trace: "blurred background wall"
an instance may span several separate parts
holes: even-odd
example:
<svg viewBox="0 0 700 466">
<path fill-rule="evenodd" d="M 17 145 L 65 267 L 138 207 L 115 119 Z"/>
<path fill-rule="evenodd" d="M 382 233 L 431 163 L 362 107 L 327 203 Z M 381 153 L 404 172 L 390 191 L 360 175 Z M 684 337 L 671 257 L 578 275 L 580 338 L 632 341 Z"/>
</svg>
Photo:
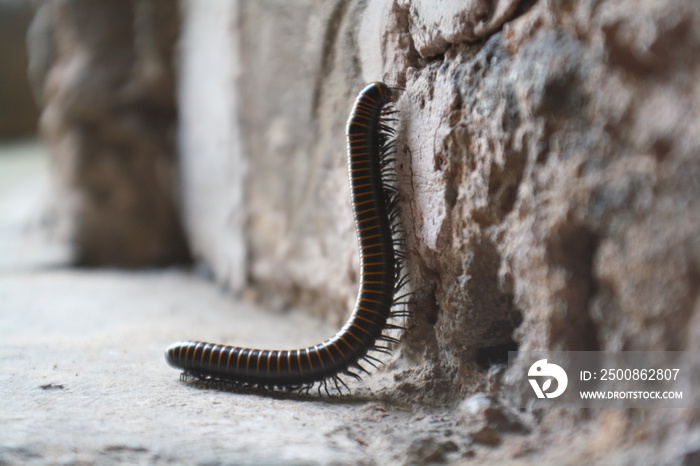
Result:
<svg viewBox="0 0 700 466">
<path fill-rule="evenodd" d="M 32 59 L 30 77 L 42 105 L 41 130 L 50 148 L 53 169 L 52 229 L 72 244 L 75 263 L 81 265 L 134 267 L 186 262 L 190 258 L 180 219 L 180 183 L 176 148 L 177 122 L 175 51 L 180 25 L 178 4 L 170 1 L 115 2 L 59 0 L 41 3 L 29 33 L 29 46 Z"/>
<path fill-rule="evenodd" d="M 38 120 L 38 108 L 33 97 L 27 76 L 27 70 L 29 61 L 26 43 L 27 30 L 33 16 L 35 8 L 33 2 L 26 0 L 1 0 L 0 5 L 0 71 L 0 138 L 5 139 L 21 137 L 35 134 Z"/>
</svg>

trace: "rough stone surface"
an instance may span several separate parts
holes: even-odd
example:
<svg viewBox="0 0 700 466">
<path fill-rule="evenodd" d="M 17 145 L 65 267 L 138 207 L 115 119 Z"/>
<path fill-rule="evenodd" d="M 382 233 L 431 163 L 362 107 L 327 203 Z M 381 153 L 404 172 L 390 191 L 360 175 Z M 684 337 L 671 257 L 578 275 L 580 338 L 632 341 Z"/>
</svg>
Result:
<svg viewBox="0 0 700 466">
<path fill-rule="evenodd" d="M 0 5 L 0 110 L 0 138 L 11 138 L 29 135 L 35 133 L 37 128 L 38 110 L 32 95 L 28 78 L 28 61 L 26 39 L 27 30 L 35 9 L 29 0 L 1 0 Z"/>
<path fill-rule="evenodd" d="M 41 119 L 41 128 L 51 147 L 55 167 L 55 230 L 70 239 L 75 247 L 75 262 L 85 265 L 110 265 L 130 267 L 187 260 L 188 252 L 179 223 L 176 198 L 177 188 L 174 145 L 176 114 L 174 95 L 175 79 L 172 67 L 173 49 L 179 26 L 177 5 L 169 1 L 119 2 L 105 4 L 81 0 L 61 0 L 44 3 L 30 34 L 33 80 L 44 103 Z"/>
<path fill-rule="evenodd" d="M 195 259 L 207 265 L 213 276 L 232 290 L 239 292 L 247 281 L 247 259 L 248 247 L 244 237 L 247 215 L 245 194 L 249 173 L 243 151 L 245 146 L 240 120 L 240 95 L 234 91 L 241 68 L 236 52 L 239 48 L 238 9 L 235 2 L 207 1 L 193 0 L 183 3 L 181 35 L 179 41 L 179 81 L 178 90 L 179 122 L 178 141 L 182 186 L 183 219 L 190 248 Z"/>
<path fill-rule="evenodd" d="M 700 142 L 700 94 L 698 60 L 700 9 L 698 3 L 654 2 L 524 2 L 499 32 L 447 46 L 440 34 L 427 39 L 415 17 L 415 5 L 394 12 L 407 17 L 420 58 L 400 50 L 408 59 L 395 75 L 405 74 L 406 91 L 399 105 L 401 118 L 399 156 L 404 162 L 402 188 L 417 314 L 404 340 L 407 351 L 426 363 L 412 378 L 420 381 L 425 371 L 453 380 L 454 393 L 467 394 L 485 383 L 487 366 L 506 359 L 506 350 L 696 350 L 698 330 L 698 274 L 700 207 L 697 203 Z M 648 418 L 632 413 L 601 413 L 592 415 L 593 437 L 581 436 L 580 447 L 597 453 L 602 438 L 617 438 L 603 448 L 630 462 L 639 457 L 622 447 L 648 441 L 659 447 L 645 462 L 676 461 L 695 447 L 698 426 L 692 409 L 683 414 L 672 410 L 651 412 Z M 568 423 L 587 418 L 581 413 L 549 413 L 535 425 L 540 435 L 563 438 Z M 516 397 L 527 368 L 512 367 L 499 391 L 500 398 Z M 652 425 L 659 429 L 653 439 L 640 440 Z M 497 437 L 483 430 L 484 438 L 496 442 Z"/>
<path fill-rule="evenodd" d="M 512 15 L 519 4 L 518 0 L 471 0 L 465 1 L 443 0 L 402 0 L 397 3 L 400 9 L 407 10 L 409 19 L 410 28 L 406 31 L 400 31 L 409 35 L 416 50 L 423 58 L 433 57 L 448 50 L 451 46 L 465 42 L 474 42 L 487 37 L 497 31 Z"/>
<path fill-rule="evenodd" d="M 187 229 L 194 254 L 210 268 L 217 279 L 235 292 L 245 292 L 275 308 L 301 304 L 341 322 L 354 301 L 357 278 L 357 255 L 347 189 L 344 132 L 345 121 L 357 90 L 368 77 L 361 77 L 355 61 L 362 5 L 356 2 L 328 1 L 218 2 L 192 2 L 188 2 L 184 12 L 182 76 L 180 91 L 183 119 L 181 144 Z"/>
<path fill-rule="evenodd" d="M 249 219 L 247 234 L 250 246 L 250 277 L 254 292 L 261 296 L 282 296 L 282 303 L 294 303 L 309 306 L 339 322 L 347 318 L 347 309 L 353 304 L 357 279 L 357 257 L 347 183 L 344 128 L 355 94 L 363 81 L 355 62 L 362 7 L 358 2 L 323 1 L 281 2 L 262 3 L 241 2 L 241 61 L 244 71 L 240 77 L 242 100 L 243 125 L 250 166 L 249 188 L 247 192 Z"/>
</svg>

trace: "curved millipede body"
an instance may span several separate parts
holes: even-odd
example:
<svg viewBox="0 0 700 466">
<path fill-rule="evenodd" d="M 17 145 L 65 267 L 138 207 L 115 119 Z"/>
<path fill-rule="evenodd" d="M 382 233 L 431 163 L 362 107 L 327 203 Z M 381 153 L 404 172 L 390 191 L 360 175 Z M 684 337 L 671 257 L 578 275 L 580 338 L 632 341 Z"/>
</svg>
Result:
<svg viewBox="0 0 700 466">
<path fill-rule="evenodd" d="M 394 238 L 393 188 L 387 184 L 386 173 L 389 160 L 387 154 L 393 145 L 388 140 L 393 131 L 382 116 L 390 112 L 392 96 L 390 88 L 379 81 L 367 85 L 359 94 L 347 124 L 348 162 L 352 202 L 361 263 L 360 285 L 356 305 L 350 318 L 340 331 L 329 339 L 314 346 L 293 350 L 260 350 L 194 341 L 184 341 L 173 344 L 166 351 L 167 362 L 172 366 L 183 370 L 184 374 L 207 380 L 221 380 L 241 384 L 270 388 L 291 388 L 308 387 L 319 381 L 325 386 L 327 380 L 343 383 L 337 376 L 345 374 L 358 378 L 352 369 L 357 368 L 364 371 L 359 362 L 364 359 L 373 365 L 375 358 L 367 353 L 372 350 L 386 353 L 387 348 L 377 341 L 396 341 L 384 333 L 387 328 L 394 328 L 387 321 L 391 317 L 395 291 L 400 285 Z"/>
</svg>

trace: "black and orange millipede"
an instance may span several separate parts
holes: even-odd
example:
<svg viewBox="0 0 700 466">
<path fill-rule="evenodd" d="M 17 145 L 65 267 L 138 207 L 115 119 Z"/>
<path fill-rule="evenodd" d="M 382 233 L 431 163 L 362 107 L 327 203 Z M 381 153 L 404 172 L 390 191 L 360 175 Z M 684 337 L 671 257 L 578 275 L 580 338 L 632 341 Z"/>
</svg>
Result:
<svg viewBox="0 0 700 466">
<path fill-rule="evenodd" d="M 397 218 L 395 204 L 395 190 L 392 184 L 393 129 L 387 124 L 388 116 L 393 113 L 391 88 L 380 82 L 374 82 L 367 85 L 358 95 L 347 124 L 348 164 L 352 205 L 360 255 L 360 284 L 356 305 L 347 323 L 331 338 L 314 346 L 293 350 L 261 350 L 195 341 L 180 341 L 166 349 L 166 360 L 172 367 L 184 370 L 183 375 L 205 380 L 220 381 L 265 388 L 299 389 L 319 383 L 328 391 L 327 382 L 332 381 L 340 392 L 340 384 L 347 387 L 339 376 L 346 375 L 359 379 L 354 369 L 367 372 L 360 362 L 365 361 L 374 366 L 378 359 L 371 355 L 371 351 L 385 353 L 389 351 L 388 343 L 397 343 L 396 339 L 387 335 L 386 331 L 397 327 L 389 323 L 390 318 L 402 313 L 393 310 L 396 292 L 405 284 L 401 274 L 401 258 L 397 250 Z"/>
</svg>

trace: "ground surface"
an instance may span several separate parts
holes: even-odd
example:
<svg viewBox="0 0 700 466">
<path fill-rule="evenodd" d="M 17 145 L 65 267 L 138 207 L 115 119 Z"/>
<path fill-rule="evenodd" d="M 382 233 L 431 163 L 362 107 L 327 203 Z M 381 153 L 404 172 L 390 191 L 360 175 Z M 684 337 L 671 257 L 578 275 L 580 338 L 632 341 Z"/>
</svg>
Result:
<svg viewBox="0 0 700 466">
<path fill-rule="evenodd" d="M 236 302 L 207 281 L 184 270 L 125 271 L 76 269 L 65 266 L 65 252 L 45 241 L 38 232 L 47 179 L 43 148 L 32 142 L 4 146 L 0 155 L 0 392 L 0 464 L 153 463 L 242 464 L 348 464 L 407 461 L 403 455 L 415 439 L 413 430 L 431 430 L 431 439 L 451 426 L 395 403 L 380 401 L 365 387 L 354 397 L 271 397 L 194 388 L 179 381 L 177 371 L 165 365 L 163 350 L 174 341 L 187 338 L 284 348 L 316 343 L 336 330 L 301 313 L 277 315 Z M 421 440 L 419 456 L 430 455 L 435 442 Z"/>
</svg>

